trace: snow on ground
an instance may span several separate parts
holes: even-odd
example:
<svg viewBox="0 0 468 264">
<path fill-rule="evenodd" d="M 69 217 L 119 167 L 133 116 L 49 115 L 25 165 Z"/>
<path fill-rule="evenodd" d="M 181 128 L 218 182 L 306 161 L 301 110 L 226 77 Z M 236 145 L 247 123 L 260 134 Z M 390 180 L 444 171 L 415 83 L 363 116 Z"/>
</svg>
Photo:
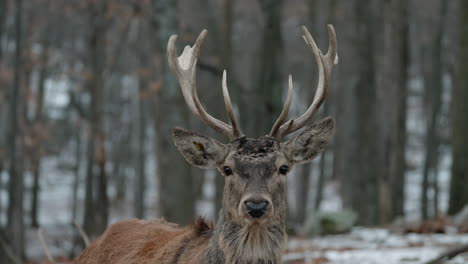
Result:
<svg viewBox="0 0 468 264">
<path fill-rule="evenodd" d="M 419 264 L 437 257 L 443 251 L 461 244 L 468 243 L 468 235 L 452 234 L 431 234 L 427 235 L 415 234 L 403 234 L 393 233 L 385 229 L 356 228 L 349 234 L 337 235 L 315 238 L 310 240 L 296 239 L 290 239 L 288 247 L 288 253 L 283 257 L 284 263 L 298 263 L 297 261 L 304 261 L 299 263 L 360 264 L 393 264 L 412 263 Z M 464 264 L 468 263 L 468 253 L 457 257 L 446 263 L 455 264 Z"/>
</svg>

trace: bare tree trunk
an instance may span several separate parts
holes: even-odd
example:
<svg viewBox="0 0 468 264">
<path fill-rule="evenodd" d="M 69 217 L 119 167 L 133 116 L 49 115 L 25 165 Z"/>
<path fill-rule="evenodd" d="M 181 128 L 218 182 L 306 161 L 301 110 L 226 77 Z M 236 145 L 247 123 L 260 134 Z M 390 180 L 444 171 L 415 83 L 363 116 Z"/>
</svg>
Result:
<svg viewBox="0 0 468 264">
<path fill-rule="evenodd" d="M 10 117 L 9 151 L 10 163 L 10 167 L 9 174 L 10 178 L 9 193 L 8 218 L 8 237 L 10 241 L 12 250 L 16 256 L 23 258 L 24 254 L 24 210 L 23 206 L 24 192 L 24 180 L 20 164 L 22 159 L 20 155 L 21 151 L 22 133 L 21 129 L 18 124 L 21 115 L 17 112 L 20 108 L 22 98 L 20 97 L 21 91 L 21 82 L 22 58 L 21 54 L 22 48 L 22 0 L 16 1 L 15 14 L 15 64 L 14 83 L 11 92 Z"/>
<path fill-rule="evenodd" d="M 114 151 L 113 156 L 113 167 L 112 172 L 115 177 L 116 199 L 120 201 L 124 200 L 127 194 L 127 184 L 129 181 L 126 176 L 125 171 L 128 166 L 127 162 L 131 159 L 131 155 L 130 151 Z M 131 141 L 131 133 L 127 132 L 122 132 L 125 134 L 119 138 L 116 144 L 115 148 L 121 150 L 129 149 L 130 147 L 129 145 Z"/>
<path fill-rule="evenodd" d="M 452 150 L 453 160 L 451 172 L 450 196 L 449 201 L 449 214 L 453 215 L 460 211 L 468 202 L 468 192 L 466 191 L 468 187 L 468 164 L 466 158 L 468 155 L 468 105 L 468 77 L 468 1 L 461 1 L 460 41 L 459 60 L 459 71 L 458 69 L 456 84 L 453 90 L 453 107 Z"/>
<path fill-rule="evenodd" d="M 327 153 L 331 152 L 335 152 L 335 143 L 332 146 L 322 153 L 319 165 L 319 178 L 318 176 L 316 191 L 314 201 L 314 207 L 315 211 L 319 211 L 323 197 L 323 193 L 327 177 L 326 175 L 327 157 Z M 329 0 L 329 10 L 327 19 L 329 24 L 334 24 L 336 20 L 336 11 L 337 5 L 336 0 Z M 328 115 L 330 111 L 330 102 L 325 104 L 323 110 L 324 116 Z M 310 0 L 311 3 L 316 0 Z M 336 101 L 336 97 L 335 100 L 330 101 L 332 102 Z M 335 172 L 330 173 L 333 175 Z M 334 169 L 334 166 L 331 167 Z"/>
<path fill-rule="evenodd" d="M 39 209 L 39 203 L 40 181 L 39 183 L 40 175 L 40 159 L 39 157 L 35 157 L 32 162 L 33 185 L 32 191 L 32 195 L 31 200 L 32 198 L 31 213 L 31 226 L 38 229 L 39 225 L 38 213 Z"/>
<path fill-rule="evenodd" d="M 40 138 L 41 131 L 36 131 L 35 140 L 34 144 L 36 149 L 33 152 L 32 162 L 33 180 L 32 196 L 31 207 L 31 225 L 34 227 L 39 227 L 38 215 L 39 205 L 40 179 L 41 169 L 42 141 Z M 43 109 L 45 89 L 45 82 L 47 75 L 48 51 L 49 46 L 48 33 L 46 33 L 44 38 L 43 45 L 43 52 L 41 58 L 41 67 L 39 75 L 38 91 L 36 104 L 35 115 L 35 119 L 32 125 L 36 130 L 40 130 L 44 122 L 43 117 Z"/>
<path fill-rule="evenodd" d="M 343 171 L 347 174 L 342 176 L 344 191 L 344 202 L 345 206 L 354 210 L 358 213 L 360 224 L 369 225 L 373 225 L 377 224 L 378 218 L 378 203 L 368 201 L 378 201 L 378 195 L 377 176 L 380 172 L 379 141 L 379 132 L 377 118 L 376 68 L 375 55 L 375 34 L 376 16 L 374 9 L 373 1 L 367 0 L 363 2 L 354 3 L 356 37 L 355 41 L 357 57 L 355 63 L 357 81 L 353 88 L 353 95 L 355 118 L 354 124 L 349 128 L 351 136 L 353 134 L 353 142 L 345 142 L 350 145 L 347 150 L 345 164 L 346 169 Z"/>
<path fill-rule="evenodd" d="M 223 11 L 223 29 L 222 33 L 223 37 L 223 43 L 222 56 L 223 64 L 225 68 L 228 72 L 233 69 L 232 58 L 232 38 L 233 16 L 233 0 L 224 0 Z M 215 217 L 218 217 L 218 214 L 222 207 L 222 202 L 224 186 L 224 176 L 220 175 L 215 175 L 215 186 L 216 190 L 215 197 Z"/>
<path fill-rule="evenodd" d="M 399 56 L 401 56 L 400 67 L 400 94 L 397 100 L 398 100 L 401 107 L 397 120 L 397 147 L 395 151 L 395 168 L 394 166 L 395 177 L 392 186 L 393 197 L 392 212 L 393 219 L 394 218 L 404 215 L 405 191 L 405 185 L 406 159 L 405 154 L 406 150 L 407 134 L 406 122 L 407 118 L 408 76 L 408 70 L 410 63 L 409 26 L 410 28 L 409 20 L 410 16 L 409 5 L 409 1 L 401 0 L 400 7 L 400 18 L 401 24 L 399 29 L 401 36 L 400 42 L 401 48 Z"/>
<path fill-rule="evenodd" d="M 82 145 L 81 132 L 78 128 L 74 133 L 75 149 L 75 159 L 74 174 L 74 178 L 72 186 L 72 214 L 71 223 L 73 224 L 74 222 L 78 223 L 77 215 L 78 201 L 78 193 L 81 173 L 82 153 Z"/>
<path fill-rule="evenodd" d="M 437 170 L 438 166 L 438 154 L 440 142 L 440 137 L 438 134 L 438 125 L 442 101 L 441 101 L 443 86 L 442 80 L 443 76 L 442 61 L 442 45 L 444 24 L 447 11 L 448 1 L 441 1 L 441 5 L 438 22 L 433 44 L 431 48 L 431 59 L 430 68 L 425 80 L 427 93 L 429 99 L 428 103 L 429 115 L 427 122 L 426 145 L 426 150 L 423 171 L 423 183 L 421 195 L 421 215 L 424 220 L 430 217 L 429 210 L 429 201 L 428 192 L 430 185 L 434 188 L 434 192 L 437 188 L 438 174 Z M 433 214 L 437 214 L 437 212 L 433 212 Z"/>
<path fill-rule="evenodd" d="M 309 189 L 311 173 L 312 166 L 308 165 L 309 166 L 302 166 L 301 170 L 298 172 L 296 185 L 297 183 L 296 204 L 296 208 L 297 210 L 295 216 L 295 222 L 301 227 L 306 219 L 307 214 L 308 200 Z"/>
<path fill-rule="evenodd" d="M 0 0 L 0 39 L 2 39 L 5 31 L 5 25 L 7 14 L 7 9 L 8 5 L 7 0 Z M 3 50 L 0 44 L 0 61 L 3 57 Z"/>
<path fill-rule="evenodd" d="M 136 175 L 136 179 L 134 203 L 134 208 L 135 210 L 134 215 L 139 218 L 144 218 L 144 208 L 145 187 L 146 183 L 145 176 L 145 147 L 146 137 L 145 102 L 143 97 L 142 99 L 142 92 L 144 89 L 144 83 L 141 79 L 139 82 L 139 88 L 137 94 L 138 113 L 137 128 L 137 140 Z"/>
<path fill-rule="evenodd" d="M 321 154 L 321 156 L 319 166 L 320 166 L 319 171 L 319 178 L 318 176 L 316 191 L 314 201 L 314 208 L 315 212 L 320 210 L 320 206 L 323 198 L 323 194 L 325 185 L 326 175 L 325 176 L 326 156 L 327 158 L 326 152 L 325 152 Z"/>
<path fill-rule="evenodd" d="M 302 225 L 306 219 L 307 213 L 308 202 L 311 173 L 313 167 L 311 162 L 306 164 L 302 165 L 302 167 L 296 175 L 297 179 L 296 183 L 297 185 L 296 206 L 296 212 L 294 221 L 299 225 Z M 308 13 L 310 28 L 314 28 L 316 17 L 317 4 L 316 0 L 308 0 Z M 312 89 L 304 89 L 303 96 L 307 98 L 312 98 Z M 312 84 L 314 78 L 311 74 L 309 79 Z"/>
<path fill-rule="evenodd" d="M 107 193 L 107 180 L 105 170 L 106 159 L 104 142 L 105 138 L 103 124 L 103 108 L 104 100 L 103 95 L 104 83 L 103 79 L 105 47 L 106 19 L 105 16 L 108 3 L 104 1 L 93 3 L 89 6 L 91 13 L 90 23 L 92 32 L 90 42 L 90 64 L 92 76 L 89 82 L 89 87 L 91 96 L 90 109 L 90 118 L 91 134 L 89 138 L 87 180 L 86 184 L 85 221 L 84 227 L 89 236 L 96 236 L 103 232 L 107 226 L 108 218 L 109 203 Z"/>
<path fill-rule="evenodd" d="M 256 75 L 256 80 L 255 99 L 249 107 L 243 107 L 241 110 L 241 116 L 248 117 L 248 116 L 257 118 L 246 118 L 245 134 L 251 137 L 262 136 L 269 132 L 280 112 L 283 104 L 282 97 L 285 85 L 282 77 L 283 45 L 281 33 L 281 20 L 282 0 L 259 0 L 260 6 L 262 11 L 264 28 L 262 32 L 261 43 L 259 47 L 258 68 Z"/>
<path fill-rule="evenodd" d="M 176 9 L 176 1 L 168 0 L 153 0 L 154 12 L 158 26 L 158 44 L 163 61 L 162 72 L 163 85 L 156 103 L 156 118 L 155 123 L 157 154 L 157 170 L 159 181 L 159 202 L 161 215 L 168 220 L 182 224 L 188 224 L 193 220 L 195 213 L 195 202 L 193 186 L 194 181 L 191 168 L 176 149 L 173 144 L 172 137 L 172 131 L 174 127 L 179 126 L 183 127 L 189 125 L 187 109 L 174 75 L 170 70 L 166 62 L 167 57 L 166 52 L 167 41 L 171 35 L 177 32 Z"/>
<path fill-rule="evenodd" d="M 95 153 L 94 154 L 95 143 L 94 136 L 88 134 L 87 155 L 87 159 L 85 183 L 85 193 L 84 216 L 84 220 L 83 227 L 86 233 L 91 236 L 95 236 L 97 232 L 94 227 L 95 218 L 94 201 L 95 200 L 94 195 L 95 182 L 93 174 L 93 164 Z"/>
<path fill-rule="evenodd" d="M 405 37 L 407 25 L 407 0 L 398 0 L 396 1 L 383 1 L 383 8 L 384 11 L 382 24 L 384 33 L 382 41 L 383 49 L 382 64 L 382 77 L 380 81 L 380 89 L 382 96 L 382 134 L 383 132 L 382 151 L 384 154 L 383 168 L 379 178 L 379 222 L 382 224 L 390 223 L 396 216 L 401 216 L 404 193 L 403 189 L 405 166 L 406 118 L 406 93 L 407 50 L 408 48 Z"/>
<path fill-rule="evenodd" d="M 350 129 L 336 134 L 333 143 L 333 151 L 332 172 L 330 178 L 333 180 L 339 180 L 343 177 L 347 177 L 345 168 L 348 163 L 346 162 L 347 150 L 350 146 L 347 140 L 351 134 Z M 347 89 L 341 85 L 339 79 L 333 82 L 336 84 L 338 80 L 338 85 L 332 85 L 335 89 L 335 93 L 331 95 L 334 99 L 334 114 L 338 124 L 342 127 L 348 127 L 347 124 L 342 124 L 347 121 L 352 127 L 352 121 L 348 118 L 353 115 L 353 111 L 347 111 L 351 109 L 352 102 L 349 95 L 352 93 L 351 89 Z M 347 82 L 353 80 L 341 73 L 340 67 L 338 67 L 334 72 L 341 74 L 341 79 L 343 79 Z M 335 4 L 334 7 L 335 11 L 333 16 L 335 21 L 337 22 L 338 3 L 334 0 Z M 348 189 L 342 187 L 340 190 L 342 197 L 348 196 Z M 331 22 L 333 22 L 330 18 Z"/>
</svg>

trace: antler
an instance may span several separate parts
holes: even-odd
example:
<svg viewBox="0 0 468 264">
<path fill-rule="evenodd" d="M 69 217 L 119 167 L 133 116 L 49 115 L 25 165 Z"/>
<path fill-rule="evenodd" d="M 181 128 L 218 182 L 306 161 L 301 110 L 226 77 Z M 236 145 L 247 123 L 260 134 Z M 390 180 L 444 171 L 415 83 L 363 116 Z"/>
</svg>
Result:
<svg viewBox="0 0 468 264">
<path fill-rule="evenodd" d="M 279 118 L 275 123 L 270 133 L 270 136 L 277 138 L 283 137 L 305 126 L 313 117 L 327 96 L 333 66 L 338 65 L 337 45 L 336 34 L 332 25 L 328 25 L 329 45 L 327 53 L 324 56 L 321 51 L 317 46 L 308 29 L 304 26 L 301 27 L 304 33 L 303 38 L 313 54 L 319 69 L 319 78 L 316 93 L 312 103 L 305 113 L 298 118 L 289 120 L 290 121 L 285 122 L 290 106 L 293 89 L 291 75 L 289 79 L 289 84 L 288 97 Z"/>
<path fill-rule="evenodd" d="M 185 47 L 181 55 L 177 58 L 177 50 L 175 46 L 177 35 L 173 35 L 169 38 L 167 49 L 169 65 L 172 70 L 175 74 L 182 91 L 185 101 L 191 112 L 201 120 L 217 131 L 227 136 L 231 139 L 239 137 L 241 133 L 236 119 L 233 110 L 226 82 L 226 71 L 223 72 L 223 81 L 222 85 L 223 89 L 223 95 L 226 109 L 232 125 L 227 124 L 211 116 L 203 107 L 198 97 L 196 83 L 196 67 L 202 44 L 208 31 L 203 30 L 192 47 L 188 46 Z"/>
</svg>

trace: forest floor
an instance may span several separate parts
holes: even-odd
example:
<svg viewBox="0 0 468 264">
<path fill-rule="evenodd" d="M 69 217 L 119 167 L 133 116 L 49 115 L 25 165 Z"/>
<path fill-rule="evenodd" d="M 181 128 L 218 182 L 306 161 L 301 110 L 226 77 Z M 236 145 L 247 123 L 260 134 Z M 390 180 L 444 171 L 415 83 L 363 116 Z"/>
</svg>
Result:
<svg viewBox="0 0 468 264">
<path fill-rule="evenodd" d="M 328 236 L 305 240 L 303 239 L 290 239 L 288 251 L 284 258 L 284 263 L 295 264 L 303 263 L 308 264 L 408 264 L 421 264 L 438 257 L 441 253 L 458 246 L 468 243 L 468 234 L 405 234 L 384 229 L 374 229 L 357 227 L 347 234 Z M 468 254 L 462 254 L 445 263 L 449 264 L 464 264 L 468 263 Z"/>
</svg>

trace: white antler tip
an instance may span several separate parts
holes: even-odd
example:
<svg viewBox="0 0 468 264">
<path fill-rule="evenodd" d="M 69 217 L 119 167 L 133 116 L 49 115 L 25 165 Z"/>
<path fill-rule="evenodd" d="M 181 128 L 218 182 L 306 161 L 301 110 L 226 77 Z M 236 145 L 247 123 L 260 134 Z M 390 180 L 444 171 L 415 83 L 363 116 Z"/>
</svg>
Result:
<svg viewBox="0 0 468 264">
<path fill-rule="evenodd" d="M 178 35 L 176 34 L 174 34 L 170 36 L 169 41 L 175 41 L 177 39 Z"/>
<path fill-rule="evenodd" d="M 223 93 L 227 93 L 227 73 L 225 69 L 223 72 L 222 79 L 222 83 Z"/>
<path fill-rule="evenodd" d="M 194 46 L 198 44 L 200 41 L 200 44 L 201 46 L 208 32 L 206 29 L 203 29 L 201 33 L 199 35 Z"/>
</svg>

